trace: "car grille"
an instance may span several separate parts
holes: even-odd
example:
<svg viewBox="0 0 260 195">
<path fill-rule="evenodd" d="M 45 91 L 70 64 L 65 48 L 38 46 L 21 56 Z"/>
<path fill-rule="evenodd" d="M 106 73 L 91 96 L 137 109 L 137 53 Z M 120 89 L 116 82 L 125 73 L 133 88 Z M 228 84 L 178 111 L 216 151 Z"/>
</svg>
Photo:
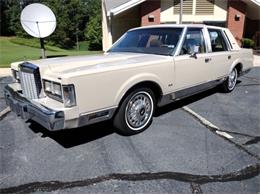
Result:
<svg viewBox="0 0 260 195">
<path fill-rule="evenodd" d="M 39 94 L 40 94 L 42 88 L 40 75 L 39 68 L 33 64 L 25 62 L 27 63 L 24 63 L 20 64 L 20 69 L 19 73 L 21 84 L 22 92 L 25 97 L 31 99 L 35 99 L 39 98 Z"/>
</svg>

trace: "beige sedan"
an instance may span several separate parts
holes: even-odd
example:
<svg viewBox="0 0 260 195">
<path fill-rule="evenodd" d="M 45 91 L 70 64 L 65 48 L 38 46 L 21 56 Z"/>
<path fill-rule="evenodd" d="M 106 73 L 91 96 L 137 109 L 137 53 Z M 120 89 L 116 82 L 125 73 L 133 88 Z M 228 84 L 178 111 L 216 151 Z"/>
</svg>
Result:
<svg viewBox="0 0 260 195">
<path fill-rule="evenodd" d="M 78 127 L 106 120 L 112 119 L 115 126 L 121 134 L 128 135 L 139 133 L 148 128 L 152 121 L 153 115 L 156 108 L 219 85 L 224 92 L 231 92 L 235 87 L 238 76 L 249 71 L 253 63 L 252 49 L 241 49 L 228 29 L 203 25 L 159 25 L 133 29 L 124 34 L 105 54 L 93 56 L 68 57 L 13 63 L 12 68 L 15 82 L 5 88 L 6 103 L 22 118 L 34 120 L 50 130 L 55 130 Z"/>
</svg>

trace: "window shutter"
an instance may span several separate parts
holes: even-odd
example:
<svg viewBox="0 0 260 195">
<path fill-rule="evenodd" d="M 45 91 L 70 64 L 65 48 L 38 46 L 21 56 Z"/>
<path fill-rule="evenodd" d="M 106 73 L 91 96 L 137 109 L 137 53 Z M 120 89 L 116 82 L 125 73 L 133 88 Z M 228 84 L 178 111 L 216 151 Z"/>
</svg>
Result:
<svg viewBox="0 0 260 195">
<path fill-rule="evenodd" d="M 196 3 L 196 15 L 213 15 L 214 13 L 214 0 L 197 0 Z"/>
<path fill-rule="evenodd" d="M 183 14 L 192 14 L 193 2 L 193 0 L 183 0 Z M 174 9 L 174 14 L 179 14 L 180 12 L 180 0 L 175 0 L 173 1 Z"/>
</svg>

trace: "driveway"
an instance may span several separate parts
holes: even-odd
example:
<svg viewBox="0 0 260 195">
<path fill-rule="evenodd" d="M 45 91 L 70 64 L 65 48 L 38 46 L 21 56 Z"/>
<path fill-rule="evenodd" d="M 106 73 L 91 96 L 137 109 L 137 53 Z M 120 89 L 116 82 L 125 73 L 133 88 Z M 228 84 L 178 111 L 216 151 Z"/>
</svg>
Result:
<svg viewBox="0 0 260 195">
<path fill-rule="evenodd" d="M 0 112 L 4 110 L 4 114 L 0 119 L 0 193 L 121 193 L 254 193 L 259 193 L 260 147 L 259 141 L 260 137 L 260 67 L 256 67 L 248 74 L 240 78 L 236 89 L 230 94 L 219 93 L 215 88 L 162 108 L 158 110 L 152 126 L 143 133 L 129 137 L 124 137 L 117 134 L 109 122 L 99 124 L 76 129 L 50 132 L 35 123 L 25 122 L 18 118 L 6 108 L 3 97 L 2 87 L 11 81 L 10 77 L 0 77 Z"/>
</svg>

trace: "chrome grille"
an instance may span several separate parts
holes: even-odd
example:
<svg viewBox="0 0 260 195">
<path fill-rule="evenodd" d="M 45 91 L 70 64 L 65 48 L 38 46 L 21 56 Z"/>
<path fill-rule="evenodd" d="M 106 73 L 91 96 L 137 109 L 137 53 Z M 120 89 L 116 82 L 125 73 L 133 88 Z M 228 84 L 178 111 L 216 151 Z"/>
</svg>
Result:
<svg viewBox="0 0 260 195">
<path fill-rule="evenodd" d="M 39 96 L 41 89 L 41 81 L 40 77 L 39 68 L 36 66 L 32 64 L 28 63 L 24 63 L 20 65 L 20 69 L 19 73 L 21 84 L 22 92 L 24 96 L 30 99 L 35 99 L 39 98 Z"/>
</svg>

